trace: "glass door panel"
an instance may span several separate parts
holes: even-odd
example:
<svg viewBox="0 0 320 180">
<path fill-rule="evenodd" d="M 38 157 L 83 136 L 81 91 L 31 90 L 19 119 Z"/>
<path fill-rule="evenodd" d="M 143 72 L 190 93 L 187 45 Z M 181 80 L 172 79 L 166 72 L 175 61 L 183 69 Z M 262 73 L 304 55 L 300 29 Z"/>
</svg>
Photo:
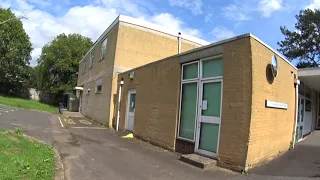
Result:
<svg viewBox="0 0 320 180">
<path fill-rule="evenodd" d="M 197 135 L 196 148 L 196 152 L 213 157 L 217 156 L 218 145 L 219 139 L 219 133 L 221 121 L 220 113 L 221 111 L 222 81 L 209 81 L 207 82 L 202 82 L 201 87 L 202 91 L 200 94 L 200 99 L 202 102 L 199 106 L 199 112 L 201 112 L 198 119 L 199 119 L 197 127 Z"/>
</svg>

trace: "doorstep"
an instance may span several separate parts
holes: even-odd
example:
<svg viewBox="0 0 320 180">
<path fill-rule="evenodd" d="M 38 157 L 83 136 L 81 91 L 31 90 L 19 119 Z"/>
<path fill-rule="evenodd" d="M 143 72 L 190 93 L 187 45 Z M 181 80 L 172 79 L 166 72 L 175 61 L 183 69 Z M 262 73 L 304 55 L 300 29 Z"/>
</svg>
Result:
<svg viewBox="0 0 320 180">
<path fill-rule="evenodd" d="M 180 160 L 188 164 L 198 167 L 202 169 L 208 169 L 216 166 L 216 160 L 212 159 L 202 156 L 201 156 L 197 154 L 185 154 L 180 156 Z"/>
</svg>

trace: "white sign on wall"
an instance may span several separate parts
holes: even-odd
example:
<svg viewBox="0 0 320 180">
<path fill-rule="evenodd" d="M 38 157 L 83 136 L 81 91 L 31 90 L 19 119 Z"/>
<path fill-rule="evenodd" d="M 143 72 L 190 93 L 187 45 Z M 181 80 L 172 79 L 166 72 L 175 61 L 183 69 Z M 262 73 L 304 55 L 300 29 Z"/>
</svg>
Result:
<svg viewBox="0 0 320 180">
<path fill-rule="evenodd" d="M 278 102 L 267 100 L 266 99 L 265 105 L 266 103 L 266 107 L 275 108 L 284 109 L 288 109 L 288 104 L 284 103 Z"/>
</svg>

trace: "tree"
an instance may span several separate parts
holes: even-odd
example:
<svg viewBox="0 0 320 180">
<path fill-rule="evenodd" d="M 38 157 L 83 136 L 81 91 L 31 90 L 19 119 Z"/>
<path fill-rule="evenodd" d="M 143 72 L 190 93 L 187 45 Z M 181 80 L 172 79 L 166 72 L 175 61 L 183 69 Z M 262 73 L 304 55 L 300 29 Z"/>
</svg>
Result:
<svg viewBox="0 0 320 180">
<path fill-rule="evenodd" d="M 29 77 L 29 75 L 26 69 L 28 66 L 31 58 L 30 54 L 32 50 L 32 45 L 29 37 L 23 28 L 22 22 L 12 13 L 10 9 L 4 9 L 0 8 L 0 22 L 6 22 L 0 24 L 0 93 L 19 95 L 21 91 L 25 88 L 25 83 Z"/>
<path fill-rule="evenodd" d="M 52 101 L 55 105 L 64 92 L 71 92 L 76 85 L 77 78 L 77 74 L 79 67 L 79 62 L 93 44 L 90 38 L 85 37 L 78 34 L 69 34 L 71 35 L 59 34 L 54 40 L 50 42 L 42 48 L 42 52 L 38 61 L 38 66 L 36 67 L 37 79 L 38 83 L 37 85 L 37 89 L 50 94 L 50 96 L 56 101 Z"/>
<path fill-rule="evenodd" d="M 309 67 L 318 67 L 320 63 L 320 35 L 319 37 L 320 31 L 320 10 L 316 9 L 316 10 L 305 9 L 307 10 L 302 10 L 299 14 L 295 16 L 297 20 L 295 26 L 295 30 L 293 31 L 288 30 L 285 26 L 279 28 L 284 36 L 285 36 L 285 40 L 278 42 L 278 44 L 280 47 L 278 50 L 286 56 L 290 60 L 298 59 L 300 64 L 301 65 Z"/>
</svg>

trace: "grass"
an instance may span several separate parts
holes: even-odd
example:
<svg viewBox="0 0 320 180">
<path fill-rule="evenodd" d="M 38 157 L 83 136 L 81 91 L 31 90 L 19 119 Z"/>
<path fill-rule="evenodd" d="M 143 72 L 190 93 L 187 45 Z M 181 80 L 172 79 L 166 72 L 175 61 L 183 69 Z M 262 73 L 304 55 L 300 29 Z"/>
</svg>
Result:
<svg viewBox="0 0 320 180">
<path fill-rule="evenodd" d="M 23 179 L 26 180 L 53 180 L 55 172 L 55 162 L 54 153 L 52 147 L 29 139 L 23 136 L 20 129 L 15 130 L 17 131 L 12 131 L 0 129 L 0 179 L 7 180 Z"/>
<path fill-rule="evenodd" d="M 0 104 L 6 105 L 9 106 L 17 107 L 27 109 L 31 109 L 43 111 L 52 112 L 56 112 L 58 111 L 58 107 L 57 107 L 39 102 L 39 101 L 25 99 L 13 97 L 5 96 L 1 96 L 0 94 Z"/>
</svg>

